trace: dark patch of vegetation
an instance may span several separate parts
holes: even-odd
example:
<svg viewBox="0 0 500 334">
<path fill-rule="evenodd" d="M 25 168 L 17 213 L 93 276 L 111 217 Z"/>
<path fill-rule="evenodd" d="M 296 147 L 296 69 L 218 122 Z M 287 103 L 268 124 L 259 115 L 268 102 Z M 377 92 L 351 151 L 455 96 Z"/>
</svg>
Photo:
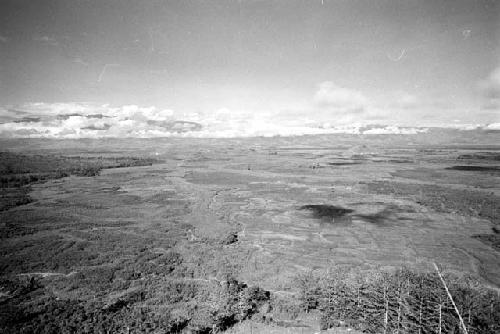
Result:
<svg viewBox="0 0 500 334">
<path fill-rule="evenodd" d="M 72 300 L 59 300 L 50 296 L 43 304 L 26 304 L 26 300 L 20 300 L 23 304 L 0 305 L 0 315 L 3 319 L 0 325 L 0 331 L 5 332 L 30 333 L 104 333 L 151 332 L 158 330 L 169 333 L 176 333 L 186 327 L 187 319 L 175 319 L 168 313 L 161 314 L 145 307 L 123 307 L 116 309 L 103 309 L 99 304 Z"/>
<path fill-rule="evenodd" d="M 470 171 L 490 172 L 500 172 L 500 167 L 496 166 L 487 166 L 467 165 L 461 165 L 457 166 L 454 166 L 445 168 L 445 169 L 450 170 Z"/>
<path fill-rule="evenodd" d="M 32 201 L 28 194 L 30 190 L 29 185 L 36 183 L 45 182 L 49 180 L 62 178 L 72 175 L 87 177 L 97 176 L 103 168 L 114 168 L 140 166 L 148 166 L 159 161 L 148 158 L 124 157 L 78 157 L 35 155 L 26 155 L 8 152 L 0 152 L 0 212 L 10 209 L 17 206 L 27 204 Z"/>
<path fill-rule="evenodd" d="M 115 168 L 141 166 L 149 166 L 160 161 L 152 158 L 130 157 L 104 157 L 100 156 L 96 157 L 92 156 L 70 156 L 48 155 L 27 155 L 10 152 L 0 152 L 0 175 L 33 174 L 49 174 L 59 172 L 73 174 L 90 167 L 94 168 L 99 167 L 102 169 L 109 168 Z"/>
<path fill-rule="evenodd" d="M 192 333 L 207 333 L 226 329 L 235 323 L 252 316 L 270 299 L 270 293 L 255 287 L 250 287 L 230 277 L 223 280 L 211 280 L 193 277 L 193 266 L 199 265 L 185 262 L 180 254 L 170 250 L 163 254 L 151 252 L 145 249 L 138 251 L 136 256 L 131 258 L 106 262 L 96 266 L 99 261 L 90 266 L 81 266 L 84 262 L 75 258 L 69 259 L 71 265 L 79 264 L 79 272 L 45 277 L 37 273 L 18 275 L 11 275 L 9 279 L 3 278 L 0 284 L 0 332 L 33 333 L 53 333 L 70 332 L 74 333 L 117 332 L 157 332 L 176 333 L 188 328 Z M 25 264 L 19 263 L 13 268 L 1 268 L 3 273 L 19 270 L 35 270 Z M 61 247 L 48 244 L 49 249 L 55 248 L 54 252 L 70 246 L 63 243 Z M 74 296 L 75 297 L 55 298 L 53 291 L 58 291 L 58 295 Z M 48 268 L 43 260 L 39 271 Z M 52 251 L 47 257 L 55 257 Z M 31 256 L 30 261 L 39 262 Z M 59 267 L 52 270 L 64 269 Z"/>
<path fill-rule="evenodd" d="M 148 332 L 177 333 L 187 328 L 191 333 L 207 333 L 226 330 L 237 322 L 249 318 L 258 311 L 260 307 L 270 299 L 270 293 L 256 287 L 250 287 L 233 279 L 220 282 L 210 283 L 163 277 L 156 280 L 150 279 L 106 302 L 99 300 L 58 299 L 45 290 L 43 286 L 32 280 L 22 284 L 18 283 L 10 284 L 11 296 L 7 301 L 0 301 L 0 332 L 39 333 L 59 333 L 63 332 L 82 333 L 103 333 Z"/>
<path fill-rule="evenodd" d="M 8 152 L 0 152 L 0 187 L 4 188 L 11 187 L 18 187 L 29 184 L 54 179 L 65 177 L 70 175 L 85 176 L 97 176 L 102 169 L 142 166 L 148 166 L 160 161 L 149 158 L 125 157 L 92 157 L 43 155 L 26 155 Z"/>
<path fill-rule="evenodd" d="M 69 176 L 69 173 L 60 171 L 48 173 L 34 173 L 20 174 L 0 175 L 0 188 L 17 188 L 25 186 L 34 183 L 44 182 L 51 179 L 57 179 Z M 79 170 L 74 173 L 78 173 L 82 170 Z"/>
<path fill-rule="evenodd" d="M 460 160 L 485 160 L 500 161 L 500 154 L 495 152 L 477 152 L 479 153 L 467 154 L 463 154 L 458 156 L 457 159 Z"/>
<path fill-rule="evenodd" d="M 238 234 L 234 232 L 231 232 L 221 238 L 220 243 L 223 245 L 229 245 L 237 242 L 238 240 Z"/>
<path fill-rule="evenodd" d="M 129 157 L 121 157 L 107 158 L 99 157 L 103 162 L 103 168 L 122 168 L 129 167 L 150 166 L 156 163 L 160 163 L 163 161 L 151 158 Z"/>
<path fill-rule="evenodd" d="M 406 333 L 453 333 L 461 332 L 459 319 L 438 276 L 433 273 L 418 273 L 404 269 L 393 272 L 381 272 L 363 273 L 341 268 L 337 268 L 329 273 L 315 274 L 310 272 L 299 276 L 297 280 L 301 294 L 302 305 L 305 310 L 318 309 L 321 313 L 320 326 L 324 329 L 340 326 L 348 326 L 369 333 L 395 332 Z M 500 299 L 497 293 L 482 287 L 480 283 L 471 278 L 461 278 L 446 274 L 444 278 L 470 333 L 498 333 L 500 329 Z"/>
<path fill-rule="evenodd" d="M 18 188 L 10 189 L 0 188 L 0 212 L 3 211 L 8 210 L 12 208 L 20 205 L 24 205 L 33 202 L 32 198 L 28 194 L 31 188 L 27 187 L 22 187 Z"/>
<path fill-rule="evenodd" d="M 102 170 L 102 166 L 96 165 L 91 165 L 83 167 L 73 170 L 72 169 L 72 174 L 79 176 L 87 177 L 98 176 L 101 170 Z"/>
</svg>

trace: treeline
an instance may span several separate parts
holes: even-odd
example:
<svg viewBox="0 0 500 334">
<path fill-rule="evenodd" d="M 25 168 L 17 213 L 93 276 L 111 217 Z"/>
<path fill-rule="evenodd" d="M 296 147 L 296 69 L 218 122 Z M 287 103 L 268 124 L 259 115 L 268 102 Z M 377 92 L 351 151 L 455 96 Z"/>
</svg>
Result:
<svg viewBox="0 0 500 334">
<path fill-rule="evenodd" d="M 148 166 L 160 161 L 152 158 L 126 157 L 95 157 L 40 155 L 26 155 L 9 152 L 0 152 L 0 187 L 5 188 L 15 188 L 24 186 L 32 183 L 41 182 L 51 179 L 56 179 L 70 175 L 83 176 L 94 176 L 98 175 L 102 169 L 142 166 Z"/>
<path fill-rule="evenodd" d="M 457 157 L 457 160 L 485 160 L 500 161 L 500 154 L 499 154 L 495 152 L 477 152 L 479 153 L 467 154 L 462 154 Z"/>
<path fill-rule="evenodd" d="M 18 174 L 4 175 L 0 176 L 0 188 L 16 188 L 31 184 L 33 183 L 42 182 L 52 179 L 57 179 L 71 175 L 69 173 L 62 171 L 57 171 L 52 173 L 27 174 Z"/>
<path fill-rule="evenodd" d="M 345 269 L 340 269 L 333 272 L 319 274 L 311 273 L 301 274 L 297 280 L 300 290 L 300 299 L 305 310 L 316 309 L 321 310 L 321 327 L 325 329 L 337 326 L 348 326 L 369 333 L 462 333 L 461 325 L 457 314 L 438 275 L 434 273 L 418 273 L 405 269 L 392 272 L 372 272 L 368 274 Z M 499 293 L 486 288 L 477 281 L 469 277 L 460 277 L 447 274 L 444 279 L 463 319 L 469 334 L 478 333 L 500 333 L 500 298 Z"/>
<path fill-rule="evenodd" d="M 28 154 L 22 154 L 10 152 L 0 152 L 0 175 L 17 174 L 42 173 L 49 173 L 57 171 L 66 171 L 77 170 L 89 166 L 99 166 L 102 168 L 117 168 L 122 167 L 145 166 L 160 162 L 160 160 L 150 158 L 140 157 L 120 156 L 116 157 L 112 156 L 107 157 L 99 156 L 70 156 L 50 155 Z"/>
</svg>

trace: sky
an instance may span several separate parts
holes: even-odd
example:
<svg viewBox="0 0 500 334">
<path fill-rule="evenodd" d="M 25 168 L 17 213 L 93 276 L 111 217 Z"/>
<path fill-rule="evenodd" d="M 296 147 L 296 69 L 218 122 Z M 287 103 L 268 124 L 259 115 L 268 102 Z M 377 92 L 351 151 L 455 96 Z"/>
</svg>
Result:
<svg viewBox="0 0 500 334">
<path fill-rule="evenodd" d="M 96 0 L 0 0 L 0 136 L 159 136 L 172 134 L 214 136 L 280 135 L 330 132 L 368 124 L 380 124 L 394 128 L 402 127 L 449 126 L 464 127 L 475 125 L 500 127 L 500 1 L 424 0 L 393 1 L 383 0 L 293 0 L 271 1 L 246 0 L 180 1 Z"/>
</svg>

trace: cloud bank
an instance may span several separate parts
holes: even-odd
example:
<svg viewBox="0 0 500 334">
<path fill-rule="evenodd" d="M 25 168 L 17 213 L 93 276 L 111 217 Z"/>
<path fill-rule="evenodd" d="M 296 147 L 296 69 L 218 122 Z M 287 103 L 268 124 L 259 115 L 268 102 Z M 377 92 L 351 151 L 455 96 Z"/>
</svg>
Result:
<svg viewBox="0 0 500 334">
<path fill-rule="evenodd" d="M 151 106 L 126 105 L 122 106 L 100 105 L 89 103 L 30 103 L 14 107 L 0 109 L 0 137 L 90 138 L 111 137 L 136 137 L 140 138 L 163 137 L 196 137 L 219 138 L 265 136 L 286 136 L 341 133 L 360 134 L 414 134 L 427 131 L 424 127 L 407 126 L 411 124 L 421 123 L 426 120 L 425 104 L 416 96 L 404 91 L 389 92 L 385 103 L 376 103 L 362 92 L 339 85 L 331 81 L 326 81 L 319 84 L 310 101 L 310 105 L 302 110 L 288 110 L 280 112 L 233 110 L 223 108 L 200 113 L 181 114 L 169 109 L 164 109 Z M 492 73 L 488 79 L 481 83 L 482 94 L 491 104 L 500 103 L 500 68 Z M 482 128 L 479 124 L 463 124 L 458 120 L 454 122 L 440 122 L 446 126 L 464 130 Z M 498 124 L 494 123 L 484 127 L 485 130 L 497 131 Z M 435 124 L 436 120 L 431 117 L 429 122 Z"/>
<path fill-rule="evenodd" d="M 384 126 L 367 128 L 365 123 L 331 124 L 313 119 L 305 112 L 296 117 L 279 118 L 276 114 L 261 112 L 245 112 L 222 109 L 204 114 L 196 113 L 179 115 L 172 110 L 153 107 L 143 107 L 135 105 L 115 106 L 84 103 L 32 103 L 16 107 L 0 109 L 0 137 L 90 138 L 109 137 L 136 137 L 140 138 L 163 137 L 206 137 L 217 138 L 267 136 L 290 136 L 297 135 L 343 133 L 360 134 L 410 134 L 425 131 L 424 129 Z M 359 113 L 360 104 L 363 100 L 361 96 L 342 89 L 333 93 L 332 86 L 325 87 L 323 92 L 317 95 L 323 106 L 345 115 L 352 113 Z"/>
</svg>

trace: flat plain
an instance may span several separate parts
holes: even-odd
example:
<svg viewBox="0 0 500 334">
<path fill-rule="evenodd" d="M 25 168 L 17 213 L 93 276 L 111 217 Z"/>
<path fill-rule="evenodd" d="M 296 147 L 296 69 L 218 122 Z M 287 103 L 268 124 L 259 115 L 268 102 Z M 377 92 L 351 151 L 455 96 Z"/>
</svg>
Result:
<svg viewBox="0 0 500 334">
<path fill-rule="evenodd" d="M 15 186 L 4 183 L 0 216 L 0 315 L 6 329 L 23 332 L 106 332 L 195 332 L 223 331 L 238 332 L 312 333 L 321 331 L 313 313 L 303 309 L 297 279 L 301 274 L 328 273 L 344 267 L 362 273 L 406 269 L 420 273 L 433 273 L 434 262 L 445 272 L 456 277 L 470 276 L 486 288 L 497 291 L 500 284 L 500 148 L 497 133 L 486 134 L 474 141 L 453 142 L 408 136 L 363 136 L 339 135 L 278 138 L 227 139 L 31 140 L 4 140 L 1 145 L 10 158 L 41 156 L 61 161 L 58 175 Z M 100 171 L 89 175 L 60 171 L 76 160 L 100 166 Z M 3 161 L 2 178 L 31 172 L 20 173 Z M 242 306 L 242 294 L 248 294 L 249 306 Z M 231 293 L 240 298 L 231 305 Z M 226 321 L 220 314 L 225 306 Z"/>
</svg>

